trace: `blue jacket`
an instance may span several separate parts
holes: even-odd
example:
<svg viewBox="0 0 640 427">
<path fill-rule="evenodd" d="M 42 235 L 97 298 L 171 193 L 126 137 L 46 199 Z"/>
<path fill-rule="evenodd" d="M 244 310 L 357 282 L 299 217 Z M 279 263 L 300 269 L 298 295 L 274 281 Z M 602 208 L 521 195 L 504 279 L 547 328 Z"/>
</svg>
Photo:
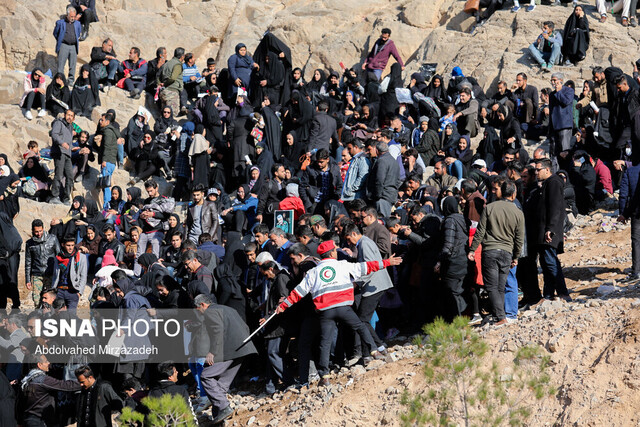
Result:
<svg viewBox="0 0 640 427">
<path fill-rule="evenodd" d="M 619 191 L 619 213 L 625 217 L 625 218 L 638 217 L 640 213 L 640 202 L 639 204 L 640 193 L 637 193 L 640 174 L 640 164 L 638 165 L 629 167 L 623 175 Z"/>
<path fill-rule="evenodd" d="M 58 53 L 62 44 L 65 35 L 67 23 L 65 19 L 61 19 L 56 22 L 56 24 L 54 28 L 53 35 L 56 40 L 56 47 L 55 51 Z M 79 45 L 78 40 L 80 36 L 82 28 L 80 21 L 74 21 L 74 25 L 76 36 L 76 54 L 78 53 Z"/>
<path fill-rule="evenodd" d="M 557 131 L 563 129 L 572 129 L 574 120 L 573 110 L 574 90 L 564 85 L 561 90 L 552 92 L 549 98 L 550 116 L 549 130 Z"/>
</svg>

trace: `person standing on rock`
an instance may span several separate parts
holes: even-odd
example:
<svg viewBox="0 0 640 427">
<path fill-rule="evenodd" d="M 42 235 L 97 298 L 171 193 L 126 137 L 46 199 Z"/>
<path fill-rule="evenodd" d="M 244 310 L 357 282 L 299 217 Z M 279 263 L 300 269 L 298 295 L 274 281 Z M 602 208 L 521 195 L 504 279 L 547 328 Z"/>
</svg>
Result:
<svg viewBox="0 0 640 427">
<path fill-rule="evenodd" d="M 180 94 L 183 89 L 183 64 L 185 56 L 185 48 L 179 47 L 175 49 L 173 58 L 165 63 L 158 71 L 157 80 L 157 85 L 163 88 L 159 96 L 163 104 L 163 108 L 170 107 L 172 111 L 179 111 L 183 114 L 186 114 L 186 107 L 180 108 Z"/>
<path fill-rule="evenodd" d="M 507 323 L 505 308 L 505 290 L 510 269 L 516 266 L 524 245 L 525 229 L 525 221 L 523 213 L 514 202 L 516 198 L 516 187 L 511 181 L 506 181 L 501 186 L 502 198 L 486 206 L 482 214 L 468 254 L 468 259 L 473 262 L 475 258 L 475 250 L 482 244 L 482 275 L 496 321 L 495 325 L 503 325 Z"/>
<path fill-rule="evenodd" d="M 89 33 L 89 27 L 90 23 L 98 21 L 96 9 L 95 4 L 95 0 L 71 0 L 69 4 L 76 9 L 77 14 L 77 18 L 80 22 L 82 26 L 82 31 L 80 36 L 79 41 L 84 41 L 88 37 Z"/>
<path fill-rule="evenodd" d="M 338 252 L 333 240 L 328 240 L 319 245 L 317 252 L 322 259 L 318 266 L 310 270 L 302 281 L 277 308 L 276 313 L 281 313 L 304 298 L 307 294 L 311 294 L 315 308 L 319 317 L 321 332 L 319 349 L 320 353 L 318 368 L 318 372 L 322 378 L 319 385 L 323 386 L 330 385 L 326 376 L 329 372 L 329 363 L 331 344 L 337 320 L 359 335 L 369 349 L 371 357 L 378 358 L 382 357 L 368 328 L 353 310 L 354 294 L 352 279 L 356 279 L 393 265 L 399 265 L 403 259 L 393 256 L 386 260 L 355 263 L 337 260 Z"/>
<path fill-rule="evenodd" d="M 640 176 L 640 164 L 636 164 L 626 169 L 622 177 L 619 195 L 619 213 L 618 222 L 625 223 L 629 218 L 631 221 L 631 235 L 632 257 L 632 271 L 627 280 L 634 280 L 640 278 L 640 207 L 638 189 L 638 183 Z"/>
<path fill-rule="evenodd" d="M 52 285 L 53 263 L 54 257 L 60 252 L 61 248 L 59 243 L 55 235 L 47 233 L 44 229 L 44 225 L 42 219 L 35 219 L 32 223 L 32 238 L 27 241 L 25 247 L 25 281 L 27 290 L 32 291 L 33 295 L 34 306 L 39 308 L 42 290 L 50 289 Z"/>
<path fill-rule="evenodd" d="M 73 168 L 71 160 L 71 147 L 74 135 L 73 125 L 75 117 L 75 113 L 70 109 L 65 112 L 64 116 L 53 121 L 51 130 L 52 142 L 51 154 L 54 161 L 55 172 L 53 185 L 51 190 L 52 198 L 48 203 L 55 204 L 68 204 L 69 202 L 74 180 L 73 173 Z M 62 180 L 64 177 L 65 185 L 64 191 L 61 191 Z"/>
<path fill-rule="evenodd" d="M 380 81 L 380 79 L 383 71 L 386 67 L 390 57 L 393 56 L 400 65 L 403 71 L 405 68 L 404 63 L 396 47 L 394 42 L 390 40 L 391 30 L 388 28 L 383 28 L 379 39 L 375 42 L 364 63 L 361 69 L 373 72 Z"/>
<path fill-rule="evenodd" d="M 120 134 L 111 123 L 112 115 L 108 114 L 103 114 L 100 119 L 99 124 L 99 133 L 94 137 L 94 141 L 100 142 L 98 163 L 99 162 L 101 166 L 101 175 L 108 181 L 103 188 L 104 196 L 104 204 L 111 202 L 111 180 L 110 178 L 113 174 L 118 163 L 118 141 Z"/>
<path fill-rule="evenodd" d="M 571 301 L 560 262 L 557 256 L 558 252 L 562 254 L 564 238 L 563 229 L 565 221 L 564 194 L 564 184 L 562 178 L 552 173 L 552 165 L 550 159 L 540 159 L 535 161 L 535 172 L 540 186 L 538 203 L 536 215 L 538 219 L 533 237 L 538 246 L 538 251 L 544 280 L 543 295 L 544 299 L 553 299 L 555 294 L 566 301 Z"/>
<path fill-rule="evenodd" d="M 82 29 L 80 22 L 76 21 L 76 9 L 70 5 L 67 9 L 66 17 L 57 21 L 54 28 L 53 35 L 56 39 L 57 67 L 57 72 L 64 74 L 65 62 L 69 62 L 68 86 L 72 87 L 75 77 L 75 72 L 77 61 L 77 56 L 79 48 L 79 41 Z"/>
</svg>

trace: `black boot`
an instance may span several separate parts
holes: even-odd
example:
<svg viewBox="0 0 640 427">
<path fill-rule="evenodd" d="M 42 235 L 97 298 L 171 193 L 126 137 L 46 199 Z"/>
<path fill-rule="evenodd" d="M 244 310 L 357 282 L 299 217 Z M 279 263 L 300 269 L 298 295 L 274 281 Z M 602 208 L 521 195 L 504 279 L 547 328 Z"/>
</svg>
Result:
<svg viewBox="0 0 640 427">
<path fill-rule="evenodd" d="M 81 41 L 83 41 L 88 37 L 89 33 L 89 25 L 83 25 L 82 28 L 81 34 L 78 40 Z"/>
</svg>

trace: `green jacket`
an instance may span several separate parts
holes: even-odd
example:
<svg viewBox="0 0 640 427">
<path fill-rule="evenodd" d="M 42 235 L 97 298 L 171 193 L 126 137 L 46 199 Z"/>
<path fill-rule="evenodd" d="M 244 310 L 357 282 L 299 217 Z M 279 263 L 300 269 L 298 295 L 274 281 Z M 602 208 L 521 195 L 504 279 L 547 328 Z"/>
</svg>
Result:
<svg viewBox="0 0 640 427">
<path fill-rule="evenodd" d="M 165 89 L 171 89 L 180 92 L 183 88 L 183 70 L 182 63 L 179 59 L 174 57 L 162 66 L 158 73 L 158 83 L 162 83 Z"/>
<path fill-rule="evenodd" d="M 525 230 L 525 222 L 523 213 L 514 203 L 508 200 L 501 199 L 486 206 L 482 214 L 470 250 L 473 253 L 482 243 L 483 247 L 483 251 L 499 249 L 506 251 L 512 254 L 512 259 L 517 260 L 522 252 L 524 242 Z"/>
<path fill-rule="evenodd" d="M 117 164 L 117 141 L 120 137 L 119 132 L 110 124 L 105 127 L 101 129 L 99 133 L 102 135 L 102 140 L 99 151 L 98 163 L 106 162 L 114 164 Z"/>
</svg>

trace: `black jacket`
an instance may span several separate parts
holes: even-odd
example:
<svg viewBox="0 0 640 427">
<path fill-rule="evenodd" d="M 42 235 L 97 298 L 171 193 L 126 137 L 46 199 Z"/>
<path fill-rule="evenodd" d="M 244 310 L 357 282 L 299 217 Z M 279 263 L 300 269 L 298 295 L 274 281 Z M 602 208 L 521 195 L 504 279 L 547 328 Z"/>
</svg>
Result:
<svg viewBox="0 0 640 427">
<path fill-rule="evenodd" d="M 31 275 L 44 276 L 50 276 L 53 272 L 53 262 L 54 258 L 61 250 L 60 244 L 54 234 L 45 233 L 42 238 L 37 240 L 33 237 L 26 242 L 25 247 L 25 279 L 26 283 L 31 282 Z"/>
<path fill-rule="evenodd" d="M 203 322 L 207 332 L 210 342 L 209 350 L 214 356 L 214 362 L 220 362 L 238 359 L 242 357 L 257 353 L 254 343 L 250 342 L 241 347 L 242 343 L 250 334 L 249 328 L 239 315 L 237 311 L 227 306 L 215 304 L 211 304 L 204 313 L 204 317 Z"/>
<path fill-rule="evenodd" d="M 264 286 L 269 285 L 268 295 L 265 301 L 264 313 L 264 317 L 267 318 L 274 312 L 280 303 L 280 298 L 286 298 L 293 288 L 291 286 L 292 282 L 291 277 L 285 269 L 278 272 L 273 280 L 263 282 Z M 286 312 L 277 316 L 266 325 L 264 331 L 264 338 L 268 339 L 285 336 L 286 316 Z"/>
<path fill-rule="evenodd" d="M 100 245 L 98 254 L 102 257 L 108 249 L 112 249 L 116 260 L 117 261 L 122 263 L 125 251 L 125 246 L 121 242 L 114 238 L 113 242 L 108 242 L 106 238 L 104 238 L 100 241 Z"/>
<path fill-rule="evenodd" d="M 564 222 L 566 214 L 564 207 L 564 184 L 561 177 L 554 174 L 544 181 L 540 189 L 540 195 L 536 212 L 537 213 L 536 232 L 535 236 L 532 236 L 535 243 L 541 245 L 547 245 L 557 249 L 563 244 L 563 236 Z M 545 233 L 548 231 L 554 233 L 551 243 L 545 243 Z"/>
<path fill-rule="evenodd" d="M 382 199 L 387 201 L 392 204 L 396 202 L 398 194 L 397 194 L 400 183 L 399 165 L 396 159 L 388 152 L 377 157 L 370 171 L 367 183 L 367 198 L 372 201 L 376 201 Z"/>
<path fill-rule="evenodd" d="M 230 264 L 222 264 L 217 267 L 213 273 L 217 283 L 216 289 L 211 292 L 215 295 L 218 303 L 219 304 L 227 306 L 236 310 L 243 321 L 245 320 L 245 300 L 239 281 L 241 271 Z"/>
<path fill-rule="evenodd" d="M 312 206 L 318 193 L 322 187 L 322 172 L 314 165 L 305 170 L 301 175 L 300 192 L 300 197 L 304 204 L 308 211 Z M 324 201 L 332 199 L 339 199 L 342 192 L 343 183 L 339 168 L 336 162 L 331 158 L 328 167 L 329 176 L 329 184 L 328 193 L 324 195 Z"/>
<path fill-rule="evenodd" d="M 283 181 L 280 185 L 273 179 L 270 179 L 263 184 L 260 190 L 260 194 L 258 196 L 259 201 L 256 211 L 257 215 L 273 214 L 276 209 L 277 211 L 280 201 L 286 197 L 285 189 L 287 182 Z"/>
<path fill-rule="evenodd" d="M 82 390 L 77 399 L 77 427 L 111 427 L 111 411 L 121 411 L 123 407 L 123 402 L 113 389 L 110 383 L 99 380 L 88 390 Z"/>
<path fill-rule="evenodd" d="M 59 392 L 73 392 L 81 390 L 80 384 L 74 380 L 65 381 L 56 379 L 46 374 L 40 374 L 29 381 L 21 394 L 18 409 L 19 415 L 22 419 L 29 416 L 34 416 L 48 421 L 54 417 L 56 412 L 56 398 Z"/>
<path fill-rule="evenodd" d="M 445 217 L 442 223 L 442 236 L 443 242 L 442 249 L 440 253 L 441 270 L 442 274 L 452 276 L 456 275 L 465 276 L 467 263 L 466 258 L 468 250 L 468 231 L 463 214 L 455 213 Z"/>
</svg>

